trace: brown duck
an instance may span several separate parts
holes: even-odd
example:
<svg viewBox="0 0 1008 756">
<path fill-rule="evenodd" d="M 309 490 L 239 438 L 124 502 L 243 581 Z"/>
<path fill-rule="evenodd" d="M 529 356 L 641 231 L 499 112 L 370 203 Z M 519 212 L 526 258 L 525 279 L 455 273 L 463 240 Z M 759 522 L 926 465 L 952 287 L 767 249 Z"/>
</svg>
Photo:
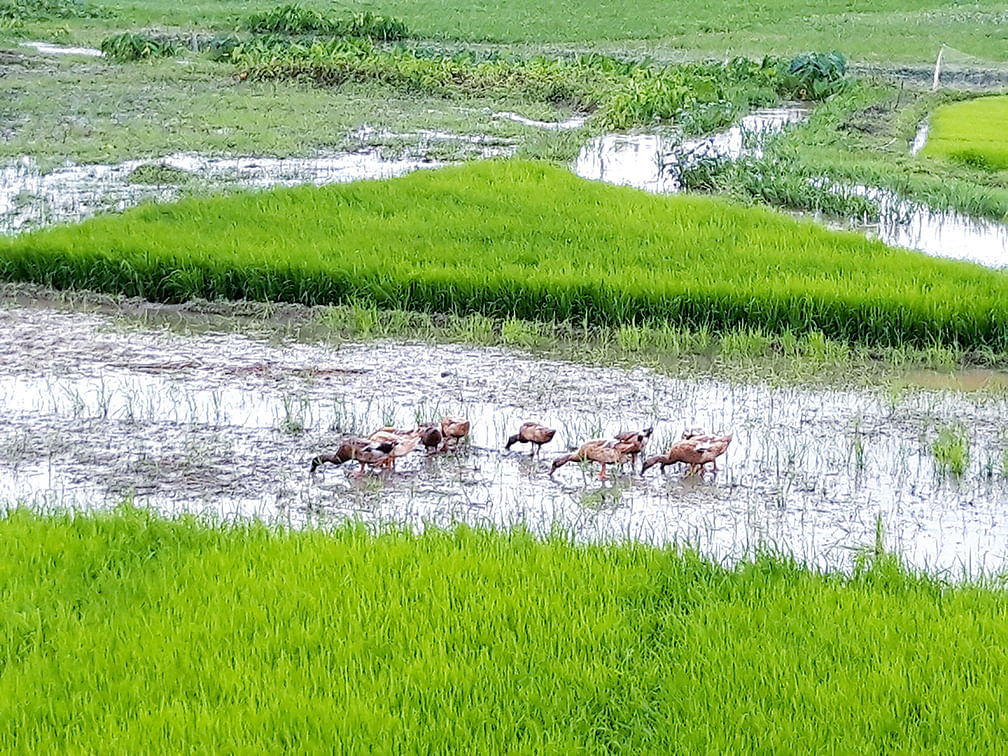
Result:
<svg viewBox="0 0 1008 756">
<path fill-rule="evenodd" d="M 550 476 L 560 467 L 571 461 L 593 461 L 601 464 L 599 480 L 606 480 L 606 469 L 607 465 L 622 463 L 630 455 L 633 442 L 622 441 L 615 439 L 594 439 L 583 444 L 575 451 L 561 456 L 553 461 Z"/>
<path fill-rule="evenodd" d="M 540 450 L 542 445 L 551 441 L 555 435 L 556 430 L 534 422 L 526 422 L 521 425 L 517 434 L 510 436 L 504 448 L 509 450 L 514 443 L 531 443 L 531 452 L 530 456 L 534 456 Z"/>
<path fill-rule="evenodd" d="M 356 475 L 362 475 L 366 464 L 376 466 L 385 463 L 396 445 L 390 443 L 374 441 L 370 439 L 361 437 L 348 437 L 343 440 L 335 453 L 317 455 L 311 462 L 310 474 L 314 475 L 317 468 L 324 463 L 330 463 L 338 465 L 348 461 L 356 461 L 360 463 L 360 468 Z"/>
<path fill-rule="evenodd" d="M 470 422 L 464 418 L 453 416 L 444 416 L 441 421 L 441 431 L 443 438 L 443 448 L 445 448 L 450 444 L 455 447 L 470 431 Z"/>
<path fill-rule="evenodd" d="M 731 434 L 719 437 L 711 435 L 695 435 L 696 429 L 683 433 L 684 437 L 674 443 L 666 454 L 652 456 L 645 461 L 642 467 L 642 473 L 656 464 L 661 464 L 663 472 L 665 467 L 676 462 L 683 462 L 689 465 L 688 476 L 700 472 L 707 463 L 713 463 L 716 472 L 716 458 L 726 451 L 733 437 Z"/>
<path fill-rule="evenodd" d="M 623 442 L 628 445 L 631 462 L 631 467 L 635 468 L 638 455 L 642 453 L 653 432 L 653 427 L 638 431 L 625 431 L 616 435 L 616 440 Z"/>
</svg>

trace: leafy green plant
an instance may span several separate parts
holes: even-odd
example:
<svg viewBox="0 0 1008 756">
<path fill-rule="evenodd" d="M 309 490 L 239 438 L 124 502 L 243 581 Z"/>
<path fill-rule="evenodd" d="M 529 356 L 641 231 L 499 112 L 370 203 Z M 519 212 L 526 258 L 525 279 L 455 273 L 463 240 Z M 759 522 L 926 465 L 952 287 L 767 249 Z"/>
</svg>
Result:
<svg viewBox="0 0 1008 756">
<path fill-rule="evenodd" d="M 104 39 L 101 44 L 101 50 L 108 57 L 119 62 L 126 62 L 173 56 L 179 51 L 174 43 L 166 39 L 140 34 L 126 32 Z"/>
<path fill-rule="evenodd" d="M 11 22 L 40 21 L 59 19 L 82 18 L 98 18 L 106 16 L 107 12 L 96 6 L 79 0 L 0 0 L 0 20 Z"/>
<path fill-rule="evenodd" d="M 846 59 L 841 53 L 835 51 L 830 53 L 816 52 L 805 53 L 794 57 L 790 62 L 783 80 L 784 85 L 796 98 L 806 100 L 821 100 L 842 90 L 845 85 Z"/>
</svg>

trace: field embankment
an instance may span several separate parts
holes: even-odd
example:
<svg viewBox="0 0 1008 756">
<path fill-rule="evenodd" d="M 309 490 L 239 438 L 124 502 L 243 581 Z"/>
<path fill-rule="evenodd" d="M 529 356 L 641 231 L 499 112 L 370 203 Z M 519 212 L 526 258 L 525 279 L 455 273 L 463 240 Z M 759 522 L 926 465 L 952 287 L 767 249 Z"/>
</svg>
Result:
<svg viewBox="0 0 1008 756">
<path fill-rule="evenodd" d="M 771 556 L 725 569 L 686 552 L 631 545 L 598 547 L 508 533 L 469 530 L 373 533 L 350 524 L 330 532 L 278 530 L 261 524 L 215 525 L 188 518 L 169 520 L 124 507 L 112 514 L 42 515 L 21 508 L 0 519 L 0 536 L 7 545 L 0 563 L 0 713 L 0 746 L 7 752 L 325 750 L 338 741 L 343 749 L 589 753 L 614 749 L 632 752 L 873 751 L 944 753 L 984 750 L 1002 741 L 1008 620 L 1008 599 L 1002 591 L 975 584 L 952 585 L 907 573 L 886 557 L 870 559 L 851 576 L 817 574 Z"/>
<path fill-rule="evenodd" d="M 776 332 L 818 330 L 830 338 L 884 345 L 956 345 L 1002 352 L 1008 350 L 1008 276 L 1001 272 L 890 248 L 849 233 L 836 233 L 771 212 L 702 197 L 658 197 L 578 179 L 562 168 L 519 162 L 491 162 L 413 174 L 403 178 L 320 188 L 297 188 L 154 205 L 0 241 L 0 277 L 66 288 L 85 288 L 175 302 L 197 297 L 297 302 L 310 305 L 353 302 L 399 309 L 614 325 L 667 323 L 719 332 L 744 325 Z"/>
</svg>

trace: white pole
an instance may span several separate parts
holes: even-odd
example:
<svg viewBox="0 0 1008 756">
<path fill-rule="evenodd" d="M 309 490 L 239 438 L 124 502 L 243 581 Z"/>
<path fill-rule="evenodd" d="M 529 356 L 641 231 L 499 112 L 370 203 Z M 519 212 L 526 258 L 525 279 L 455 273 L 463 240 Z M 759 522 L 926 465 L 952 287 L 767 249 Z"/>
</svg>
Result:
<svg viewBox="0 0 1008 756">
<path fill-rule="evenodd" d="M 932 87 L 932 91 L 936 91 L 938 87 L 942 58 L 945 47 L 944 43 L 940 48 L 935 67 Z"/>
</svg>

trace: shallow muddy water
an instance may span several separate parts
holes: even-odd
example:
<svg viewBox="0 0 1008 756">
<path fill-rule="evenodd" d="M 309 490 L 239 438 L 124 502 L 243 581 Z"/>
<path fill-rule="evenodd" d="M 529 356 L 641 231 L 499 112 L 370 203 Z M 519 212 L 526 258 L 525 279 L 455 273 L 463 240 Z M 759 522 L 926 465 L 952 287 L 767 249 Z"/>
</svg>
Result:
<svg viewBox="0 0 1008 756">
<path fill-rule="evenodd" d="M 42 172 L 32 158 L 23 158 L 15 164 L 0 167 L 0 234 L 8 234 L 55 223 L 80 220 L 102 211 L 121 210 L 145 201 L 169 201 L 179 197 L 181 190 L 179 184 L 190 178 L 210 188 L 288 186 L 306 183 L 316 184 L 340 183 L 369 178 L 391 178 L 422 168 L 438 167 L 442 163 L 419 158 L 387 159 L 376 148 L 357 152 L 312 158 L 281 158 L 259 157 L 215 158 L 187 153 L 169 155 L 155 161 L 137 160 L 116 164 L 67 165 L 50 172 Z M 175 171 L 172 182 L 148 183 L 136 179 L 135 170 L 152 165 Z"/>
<path fill-rule="evenodd" d="M 696 159 L 722 157 L 734 160 L 744 155 L 760 157 L 765 139 L 806 118 L 809 111 L 800 108 L 760 110 L 743 119 L 739 125 L 708 138 L 679 142 L 652 134 L 612 134 L 591 141 L 579 154 L 573 170 L 582 177 L 614 184 L 632 186 L 653 193 L 667 194 L 680 191 L 679 168 Z M 836 186 L 836 193 L 861 195 L 879 203 L 881 222 L 868 225 L 852 220 L 842 227 L 858 230 L 891 246 L 916 250 L 929 255 L 969 261 L 992 267 L 1008 267 L 1008 225 L 973 218 L 959 213 L 934 211 L 875 188 Z M 923 148 L 927 133 L 926 122 L 919 131 L 912 147 L 914 153 Z"/>
<path fill-rule="evenodd" d="M 738 558 L 762 544 L 784 550 L 818 566 L 847 568 L 858 549 L 873 543 L 877 516 L 886 527 L 886 542 L 917 566 L 954 571 L 1002 568 L 1008 555 L 1008 480 L 999 465 L 1008 444 L 1003 428 L 1008 394 L 999 392 L 817 390 L 670 379 L 644 369 L 592 368 L 503 350 L 393 343 L 330 345 L 260 340 L 232 333 L 137 329 L 122 318 L 8 301 L 0 309 L 0 399 L 0 499 L 40 505 L 87 506 L 111 504 L 128 495 L 163 510 L 263 517 L 298 524 L 355 517 L 371 522 L 501 525 L 524 523 L 539 533 L 557 526 L 583 539 L 638 539 L 653 543 L 688 542 L 719 559 Z M 587 438 L 652 425 L 656 428 L 649 451 L 657 451 L 689 426 L 734 433 L 735 438 L 717 473 L 683 480 L 681 470 L 624 472 L 605 484 L 573 463 L 549 477 L 549 459 Z M 470 443 L 457 453 L 408 456 L 389 474 L 352 475 L 354 465 L 324 466 L 314 480 L 308 473 L 310 459 L 333 446 L 344 432 L 365 432 L 386 424 L 407 426 L 448 412 L 464 414 L 474 422 Z M 958 424 L 967 429 L 973 458 L 961 481 L 936 473 L 930 447 L 939 427 Z M 525 451 L 503 452 L 504 439 L 529 418 L 558 427 L 557 437 L 535 460 Z"/>
<path fill-rule="evenodd" d="M 673 193 L 679 191 L 679 168 L 695 160 L 721 157 L 736 160 L 744 155 L 761 156 L 764 141 L 768 137 L 782 132 L 787 126 L 804 121 L 809 116 L 809 109 L 801 107 L 790 107 L 758 110 L 742 119 L 739 124 L 708 137 L 686 140 L 678 140 L 653 134 L 610 134 L 591 140 L 581 151 L 574 165 L 575 173 L 584 178 L 619 185 L 628 185 L 654 193 Z"/>
</svg>

